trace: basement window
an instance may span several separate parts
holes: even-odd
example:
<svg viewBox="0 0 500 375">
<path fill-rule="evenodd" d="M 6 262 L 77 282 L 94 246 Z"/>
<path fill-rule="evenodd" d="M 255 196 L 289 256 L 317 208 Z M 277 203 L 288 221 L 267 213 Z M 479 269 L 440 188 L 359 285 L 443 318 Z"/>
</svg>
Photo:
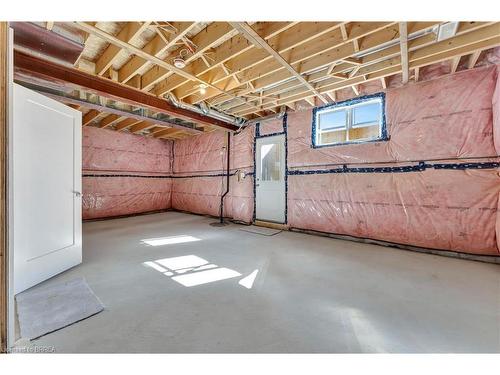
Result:
<svg viewBox="0 0 500 375">
<path fill-rule="evenodd" d="M 385 93 L 379 93 L 342 102 L 330 104 L 326 106 L 315 108 L 313 111 L 313 147 L 318 147 L 325 146 L 374 141 L 387 140 L 385 121 Z"/>
</svg>

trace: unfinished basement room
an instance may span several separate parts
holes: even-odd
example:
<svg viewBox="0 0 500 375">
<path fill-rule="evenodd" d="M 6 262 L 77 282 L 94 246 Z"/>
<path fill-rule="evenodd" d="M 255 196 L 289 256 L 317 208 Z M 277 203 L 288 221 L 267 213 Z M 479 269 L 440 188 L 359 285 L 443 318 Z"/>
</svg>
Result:
<svg viewBox="0 0 500 375">
<path fill-rule="evenodd" d="M 270 21 L 262 14 L 263 21 L 241 20 L 212 16 L 221 21 L 78 21 L 0 21 L 1 221 L 1 349 L 9 353 L 500 353 L 500 21 L 407 20 L 413 17 L 360 21 Z M 150 15 L 168 18 L 168 11 Z"/>
</svg>

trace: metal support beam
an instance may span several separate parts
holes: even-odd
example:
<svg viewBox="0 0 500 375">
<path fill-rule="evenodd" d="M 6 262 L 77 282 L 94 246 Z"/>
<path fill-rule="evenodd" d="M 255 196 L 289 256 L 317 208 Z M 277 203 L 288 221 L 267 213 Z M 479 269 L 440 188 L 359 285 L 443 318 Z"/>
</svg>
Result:
<svg viewBox="0 0 500 375">
<path fill-rule="evenodd" d="M 77 89 L 90 92 L 103 97 L 134 106 L 148 108 L 154 111 L 168 115 L 173 117 L 200 124 L 214 126 L 226 130 L 234 131 L 239 130 L 237 126 L 221 120 L 210 117 L 182 108 L 177 107 L 165 100 L 148 93 L 133 88 L 107 79 L 86 73 L 71 67 L 64 66 L 29 55 L 19 51 L 15 51 L 14 59 L 15 67 L 15 78 L 20 81 L 31 83 L 36 82 L 39 86 L 41 81 L 48 82 L 49 86 L 55 84 L 70 89 Z"/>
<path fill-rule="evenodd" d="M 199 129 L 191 128 L 163 120 L 150 117 L 132 112 L 122 110 L 90 102 L 77 98 L 60 95 L 39 90 L 36 90 L 40 93 L 51 98 L 67 104 L 74 104 L 93 110 L 88 113 L 93 116 L 93 120 L 102 112 L 117 116 L 107 121 L 115 120 L 119 121 L 118 117 L 124 117 L 137 120 L 137 122 L 142 121 L 148 121 L 155 124 L 181 130 L 188 133 L 197 134 L 203 133 L 203 130 Z M 81 122 L 88 124 L 89 120 L 84 120 Z M 109 123 L 103 125 L 103 127 L 111 125 Z"/>
</svg>

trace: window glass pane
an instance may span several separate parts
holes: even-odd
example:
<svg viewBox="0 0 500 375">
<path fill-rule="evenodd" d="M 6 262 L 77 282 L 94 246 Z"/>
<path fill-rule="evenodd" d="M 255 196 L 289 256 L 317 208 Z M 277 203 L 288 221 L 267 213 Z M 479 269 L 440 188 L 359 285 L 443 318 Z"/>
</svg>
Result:
<svg viewBox="0 0 500 375">
<path fill-rule="evenodd" d="M 377 125 L 367 126 L 349 129 L 349 141 L 368 140 L 377 138 L 381 135 L 379 135 L 380 128 L 378 124 Z"/>
<path fill-rule="evenodd" d="M 353 125 L 356 126 L 367 124 L 379 123 L 380 115 L 380 103 L 375 102 L 369 104 L 357 106 L 353 108 Z"/>
<path fill-rule="evenodd" d="M 347 111 L 345 110 L 339 110 L 337 111 L 325 112 L 319 114 L 319 127 L 321 130 L 340 129 L 346 127 Z"/>
<path fill-rule="evenodd" d="M 342 143 L 347 141 L 346 137 L 347 133 L 345 129 L 340 131 L 336 131 L 324 132 L 320 134 L 319 143 L 319 144 L 323 144 Z"/>
<path fill-rule="evenodd" d="M 281 178 L 281 159 L 280 144 L 266 144 L 261 146 L 260 160 L 261 166 L 261 172 L 260 181 L 279 181 Z"/>
</svg>

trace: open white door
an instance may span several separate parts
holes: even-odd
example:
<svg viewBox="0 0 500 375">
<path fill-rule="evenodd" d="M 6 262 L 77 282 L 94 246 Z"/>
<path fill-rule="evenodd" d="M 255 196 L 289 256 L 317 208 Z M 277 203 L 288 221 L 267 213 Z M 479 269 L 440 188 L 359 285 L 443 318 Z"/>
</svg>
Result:
<svg viewBox="0 0 500 375">
<path fill-rule="evenodd" d="M 14 295 L 82 262 L 81 182 L 81 113 L 61 103 L 19 85 L 15 84 L 13 95 L 12 138 L 12 202 L 13 236 L 11 244 L 13 250 L 14 266 L 13 274 Z"/>
<path fill-rule="evenodd" d="M 285 223 L 285 161 L 285 134 L 261 138 L 257 138 L 256 143 L 256 219 L 259 220 L 281 223 Z"/>
</svg>

